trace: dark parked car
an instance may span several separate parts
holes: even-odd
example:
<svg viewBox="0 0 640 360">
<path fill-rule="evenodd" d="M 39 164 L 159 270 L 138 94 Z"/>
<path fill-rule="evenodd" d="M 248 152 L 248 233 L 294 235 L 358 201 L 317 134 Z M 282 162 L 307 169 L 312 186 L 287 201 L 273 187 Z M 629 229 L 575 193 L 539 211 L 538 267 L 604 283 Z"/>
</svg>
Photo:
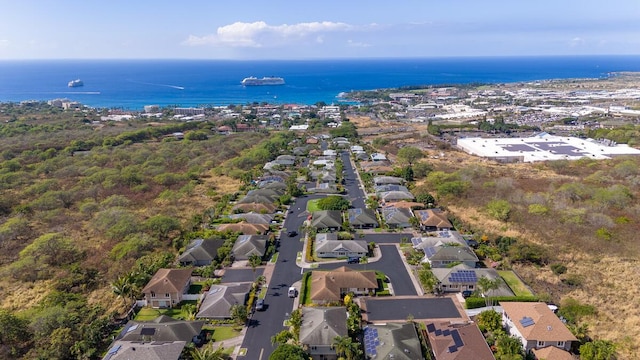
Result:
<svg viewBox="0 0 640 360">
<path fill-rule="evenodd" d="M 258 311 L 263 311 L 265 308 L 264 299 L 258 299 L 256 302 L 255 306 L 255 310 Z"/>
<path fill-rule="evenodd" d="M 469 297 L 473 294 L 473 292 L 469 290 L 464 290 L 466 291 L 462 291 L 462 295 L 465 299 Z"/>
<path fill-rule="evenodd" d="M 350 257 L 347 259 L 347 263 L 350 264 L 358 264 L 360 262 L 360 258 L 358 257 Z"/>
<path fill-rule="evenodd" d="M 298 235 L 299 234 L 295 231 L 290 231 L 286 234 L 290 237 L 294 237 Z"/>
</svg>

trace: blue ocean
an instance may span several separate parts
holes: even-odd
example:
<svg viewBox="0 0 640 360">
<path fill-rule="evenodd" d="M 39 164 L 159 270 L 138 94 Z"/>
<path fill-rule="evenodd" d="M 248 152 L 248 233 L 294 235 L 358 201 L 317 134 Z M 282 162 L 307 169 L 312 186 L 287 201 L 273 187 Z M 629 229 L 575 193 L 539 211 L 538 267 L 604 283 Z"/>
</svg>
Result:
<svg viewBox="0 0 640 360">
<path fill-rule="evenodd" d="M 58 98 L 67 98 L 92 107 L 141 110 L 144 105 L 176 106 L 220 106 L 258 102 L 277 104 L 313 104 L 318 102 L 337 103 L 342 92 L 421 85 L 441 85 L 476 83 L 501 83 L 570 78 L 601 78 L 618 71 L 640 71 L 640 56 L 581 56 L 577 57 L 506 57 L 332 60 L 280 61 L 166 60 L 74 60 L 0 61 L 0 102 L 17 102 L 25 100 L 48 100 Z M 247 76 L 277 76 L 285 78 L 286 85 L 245 87 L 239 83 Z M 83 87 L 69 88 L 67 82 L 80 78 L 84 83 Z"/>
</svg>

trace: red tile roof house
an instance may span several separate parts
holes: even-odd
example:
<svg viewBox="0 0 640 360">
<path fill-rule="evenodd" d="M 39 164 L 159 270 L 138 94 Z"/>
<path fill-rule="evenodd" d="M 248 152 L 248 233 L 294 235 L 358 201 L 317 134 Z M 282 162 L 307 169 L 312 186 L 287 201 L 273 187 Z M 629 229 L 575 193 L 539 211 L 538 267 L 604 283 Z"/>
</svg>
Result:
<svg viewBox="0 0 640 360">
<path fill-rule="evenodd" d="M 154 308 L 171 308 L 181 302 L 185 293 L 187 292 L 191 283 L 191 277 L 192 269 L 159 269 L 143 289 L 142 292 L 144 295 L 148 305 Z"/>
<path fill-rule="evenodd" d="M 520 339 L 526 352 L 551 346 L 568 351 L 571 347 L 571 343 L 578 340 L 568 329 L 565 325 L 545 303 L 541 302 L 501 302 L 500 305 L 503 309 L 502 317 L 504 326 L 511 335 Z"/>
</svg>

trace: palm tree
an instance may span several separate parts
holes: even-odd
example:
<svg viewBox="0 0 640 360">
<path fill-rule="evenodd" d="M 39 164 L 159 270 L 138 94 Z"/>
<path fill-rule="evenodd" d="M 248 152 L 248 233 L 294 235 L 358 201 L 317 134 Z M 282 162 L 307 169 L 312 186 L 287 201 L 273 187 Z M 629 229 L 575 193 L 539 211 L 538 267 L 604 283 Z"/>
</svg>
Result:
<svg viewBox="0 0 640 360">
<path fill-rule="evenodd" d="M 213 348 L 193 349 L 190 354 L 193 360 L 227 360 L 229 357 L 224 353 L 224 349 L 221 344 L 221 346 L 214 350 Z"/>
<path fill-rule="evenodd" d="M 134 291 L 134 279 L 131 273 L 121 276 L 111 283 L 111 288 L 113 292 L 117 297 L 122 298 L 125 306 L 127 306 L 127 300 L 133 297 Z"/>
<path fill-rule="evenodd" d="M 477 284 L 480 289 L 485 300 L 485 305 L 488 307 L 493 305 L 493 301 L 490 297 L 489 294 L 493 292 L 493 290 L 497 290 L 503 282 L 501 278 L 490 279 L 484 276 L 477 280 Z"/>
<path fill-rule="evenodd" d="M 333 345 L 338 356 L 347 360 L 353 360 L 358 359 L 362 356 L 362 351 L 359 346 L 359 343 L 355 342 L 348 336 L 337 336 L 334 338 Z"/>
</svg>

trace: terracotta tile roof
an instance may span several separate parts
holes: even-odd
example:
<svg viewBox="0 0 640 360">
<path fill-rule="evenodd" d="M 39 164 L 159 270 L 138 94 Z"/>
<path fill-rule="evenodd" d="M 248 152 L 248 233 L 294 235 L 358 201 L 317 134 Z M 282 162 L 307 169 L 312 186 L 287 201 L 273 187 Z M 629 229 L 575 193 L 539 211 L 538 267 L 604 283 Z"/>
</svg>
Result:
<svg viewBox="0 0 640 360">
<path fill-rule="evenodd" d="M 475 323 L 456 324 L 449 322 L 441 322 L 437 323 L 427 323 L 427 333 L 429 342 L 437 360 L 465 360 L 469 359 L 480 360 L 494 360 L 494 357 L 482 334 Z"/>
<path fill-rule="evenodd" d="M 251 212 L 251 211 L 260 213 L 264 212 L 265 213 L 274 213 L 277 205 L 270 203 L 241 203 L 237 204 L 233 207 L 233 210 L 241 210 L 245 212 Z"/>
<path fill-rule="evenodd" d="M 266 233 L 269 229 L 269 225 L 265 224 L 253 224 L 245 222 L 238 223 L 222 224 L 217 227 L 217 230 L 222 232 L 227 231 L 239 232 L 246 235 L 253 235 L 262 234 Z"/>
<path fill-rule="evenodd" d="M 447 217 L 447 214 L 441 211 L 434 211 L 434 209 L 427 209 L 425 210 L 415 210 L 414 212 L 416 217 L 420 220 L 422 225 L 427 226 L 440 228 L 454 228 L 450 222 Z"/>
<path fill-rule="evenodd" d="M 311 299 L 318 301 L 341 301 L 340 289 L 347 288 L 361 288 L 374 289 L 378 288 L 377 280 L 374 271 L 356 271 L 344 266 L 331 271 L 313 271 L 311 277 Z"/>
<path fill-rule="evenodd" d="M 168 269 L 159 269 L 143 289 L 142 292 L 145 293 L 153 292 L 158 293 L 181 293 L 190 279 L 192 271 L 190 268 L 184 269 Z"/>
<path fill-rule="evenodd" d="M 537 359 L 542 360 L 575 360 L 574 356 L 568 352 L 554 346 L 550 346 L 540 349 L 533 349 L 532 351 Z"/>
<path fill-rule="evenodd" d="M 500 302 L 504 312 L 512 322 L 522 336 L 529 341 L 533 340 L 538 341 L 577 341 L 577 339 L 567 328 L 562 322 L 549 308 L 545 303 L 539 302 Z M 534 323 L 525 327 L 521 321 L 526 318 L 530 319 Z"/>
</svg>

